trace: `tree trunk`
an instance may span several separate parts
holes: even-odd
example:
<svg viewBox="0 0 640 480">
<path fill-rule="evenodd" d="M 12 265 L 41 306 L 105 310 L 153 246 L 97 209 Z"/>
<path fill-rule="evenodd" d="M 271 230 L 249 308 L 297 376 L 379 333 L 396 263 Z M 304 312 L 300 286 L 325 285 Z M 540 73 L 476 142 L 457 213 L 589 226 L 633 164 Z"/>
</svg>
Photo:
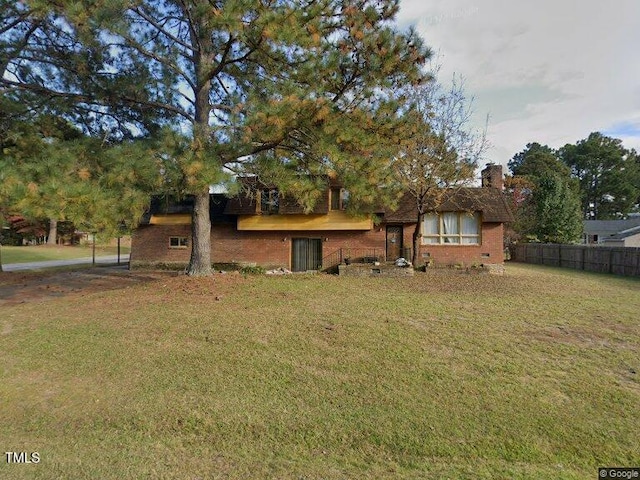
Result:
<svg viewBox="0 0 640 480">
<path fill-rule="evenodd" d="M 209 195 L 208 190 L 195 196 L 194 207 L 192 218 L 192 247 L 190 261 L 187 274 L 191 276 L 207 276 L 212 274 L 211 263 L 210 238 L 211 230 L 211 225 L 209 213 Z"/>
<path fill-rule="evenodd" d="M 55 246 L 57 243 L 57 227 L 58 223 L 57 220 L 52 218 L 53 219 L 49 219 L 49 230 L 47 242 L 47 245 L 51 245 Z"/>
<path fill-rule="evenodd" d="M 191 21 L 191 40 L 193 45 L 199 45 L 194 54 L 193 64 L 196 78 L 193 92 L 195 99 L 194 107 L 193 142 L 192 146 L 194 159 L 199 159 L 204 162 L 214 160 L 210 158 L 204 158 L 207 154 L 204 148 L 210 141 L 209 125 L 211 80 L 210 71 L 214 62 L 214 56 L 212 52 L 211 36 L 207 19 L 201 15 L 196 19 Z M 209 194 L 207 185 L 205 190 L 195 195 L 194 208 L 192 218 L 192 249 L 187 274 L 191 276 L 207 276 L 212 274 L 211 263 L 211 246 L 210 241 L 211 231 Z M 185 7 L 185 14 L 190 15 L 189 7 Z"/>
<path fill-rule="evenodd" d="M 423 220 L 424 214 L 419 213 L 416 225 L 414 229 L 413 236 L 412 235 L 413 244 L 412 261 L 414 268 L 419 267 L 420 255 L 420 250 L 421 238 L 420 234 L 421 226 Z"/>
</svg>

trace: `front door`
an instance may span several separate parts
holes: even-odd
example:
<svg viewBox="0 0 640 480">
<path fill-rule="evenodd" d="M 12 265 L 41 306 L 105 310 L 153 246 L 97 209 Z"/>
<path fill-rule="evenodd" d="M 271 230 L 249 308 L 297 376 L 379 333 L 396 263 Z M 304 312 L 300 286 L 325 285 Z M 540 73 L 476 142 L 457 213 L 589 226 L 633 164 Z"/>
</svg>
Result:
<svg viewBox="0 0 640 480">
<path fill-rule="evenodd" d="M 403 238 L 403 226 L 386 226 L 386 256 L 388 261 L 394 261 L 402 256 Z"/>
<path fill-rule="evenodd" d="M 296 272 L 312 270 L 320 270 L 322 266 L 322 239 L 304 238 L 294 238 L 292 241 L 292 271 Z"/>
</svg>

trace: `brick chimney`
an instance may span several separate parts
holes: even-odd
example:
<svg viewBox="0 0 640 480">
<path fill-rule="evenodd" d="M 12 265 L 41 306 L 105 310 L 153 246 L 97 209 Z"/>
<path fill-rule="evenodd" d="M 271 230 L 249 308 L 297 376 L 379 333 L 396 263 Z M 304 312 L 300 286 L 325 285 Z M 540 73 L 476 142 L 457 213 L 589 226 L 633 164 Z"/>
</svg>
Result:
<svg viewBox="0 0 640 480">
<path fill-rule="evenodd" d="M 483 187 L 496 188 L 503 191 L 504 185 L 502 165 L 498 164 L 498 165 L 489 163 L 481 172 L 481 186 Z"/>
</svg>

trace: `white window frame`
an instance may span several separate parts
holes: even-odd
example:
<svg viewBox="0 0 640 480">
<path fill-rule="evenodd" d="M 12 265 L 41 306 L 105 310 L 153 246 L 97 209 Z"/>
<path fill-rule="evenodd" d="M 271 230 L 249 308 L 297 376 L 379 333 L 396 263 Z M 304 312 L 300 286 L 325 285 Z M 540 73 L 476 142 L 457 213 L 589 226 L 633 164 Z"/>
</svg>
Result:
<svg viewBox="0 0 640 480">
<path fill-rule="evenodd" d="M 480 212 L 465 212 L 430 212 L 425 215 L 421 227 L 421 231 L 422 237 L 421 241 L 422 245 L 470 246 L 481 245 L 482 241 L 481 235 L 482 229 L 482 220 Z M 463 233 L 463 223 L 465 216 L 468 218 L 476 218 L 477 233 Z M 437 220 L 437 233 L 432 232 L 427 232 L 427 221 L 433 222 L 434 216 Z M 446 222 L 451 220 L 451 214 L 455 214 L 455 225 L 450 225 L 449 228 L 453 227 L 454 232 L 447 233 L 447 227 Z"/>
<path fill-rule="evenodd" d="M 184 249 L 188 248 L 188 237 L 184 236 L 170 236 L 169 239 L 169 248 L 172 249 Z M 176 241 L 176 245 L 173 245 L 174 241 L 175 239 Z"/>
</svg>

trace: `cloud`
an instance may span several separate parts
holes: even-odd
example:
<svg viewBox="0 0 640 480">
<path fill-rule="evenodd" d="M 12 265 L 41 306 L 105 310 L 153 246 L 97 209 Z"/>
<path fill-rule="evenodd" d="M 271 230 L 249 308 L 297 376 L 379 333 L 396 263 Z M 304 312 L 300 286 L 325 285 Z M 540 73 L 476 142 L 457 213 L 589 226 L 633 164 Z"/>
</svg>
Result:
<svg viewBox="0 0 640 480">
<path fill-rule="evenodd" d="M 504 164 L 528 143 L 535 141 L 557 147 L 585 138 L 593 131 L 619 135 L 627 147 L 640 149 L 640 90 L 636 84 L 640 74 L 637 47 L 640 42 L 640 0 L 619 0 L 609 3 L 593 0 L 539 0 L 535 2 L 517 2 L 501 0 L 485 0 L 481 3 L 471 0 L 401 0 L 399 19 L 402 26 L 414 25 L 429 46 L 442 56 L 441 80 L 450 78 L 454 71 L 463 76 L 468 94 L 475 97 L 476 122 L 483 121 L 488 113 L 491 117 L 487 133 L 494 147 L 489 154 L 493 161 Z"/>
</svg>

